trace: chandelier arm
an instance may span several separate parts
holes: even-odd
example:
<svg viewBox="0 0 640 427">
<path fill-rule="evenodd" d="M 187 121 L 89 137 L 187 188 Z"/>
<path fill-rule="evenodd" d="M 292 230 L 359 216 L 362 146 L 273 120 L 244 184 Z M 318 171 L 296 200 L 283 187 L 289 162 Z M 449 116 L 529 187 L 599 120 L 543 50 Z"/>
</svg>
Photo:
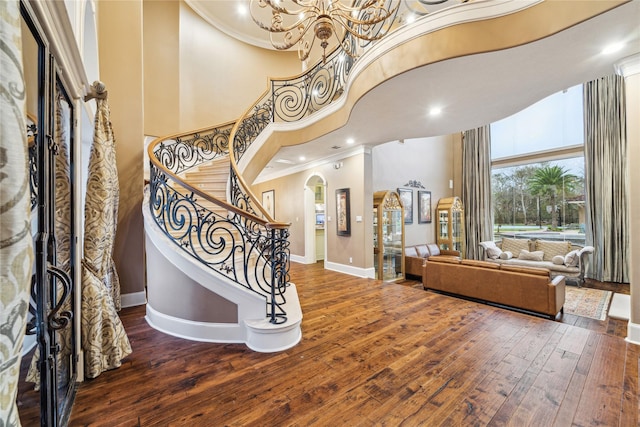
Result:
<svg viewBox="0 0 640 427">
<path fill-rule="evenodd" d="M 375 15 L 377 17 L 374 19 L 359 19 L 356 17 L 350 16 L 346 16 L 341 14 L 337 14 L 331 17 L 341 18 L 353 24 L 358 26 L 363 25 L 374 25 L 378 23 L 382 22 L 390 18 L 395 13 L 399 6 L 398 2 L 395 7 L 387 11 L 384 9 L 379 9 L 385 12 L 385 14 Z M 344 26 L 344 22 L 340 24 Z"/>
<path fill-rule="evenodd" d="M 342 28 L 355 37 L 355 38 L 367 41 L 375 41 L 380 39 L 385 36 L 386 33 L 378 33 L 377 35 L 371 36 L 367 35 L 366 33 L 362 33 L 355 30 L 349 25 L 344 23 L 340 20 L 335 20 L 335 22 L 338 22 Z M 340 44 L 344 46 L 343 42 L 338 38 L 336 33 L 336 38 L 340 43 Z"/>
<path fill-rule="evenodd" d="M 300 27 L 300 25 L 304 25 L 304 29 L 303 33 L 307 31 L 311 26 L 312 23 L 315 22 L 311 17 L 307 17 L 303 19 L 300 19 L 294 23 L 288 26 L 273 26 L 275 25 L 268 26 L 259 21 L 254 17 L 252 16 L 253 21 L 261 28 L 272 33 L 284 33 L 289 32 Z"/>
<path fill-rule="evenodd" d="M 354 12 L 358 13 L 364 10 L 372 8 L 380 10 L 386 10 L 386 6 L 385 8 L 384 5 L 375 6 L 379 3 L 385 3 L 378 0 L 366 0 L 361 6 L 355 7 L 345 5 L 338 1 L 333 7 L 332 5 L 332 10 L 338 10 L 352 16 Z M 388 16 L 392 15 L 398 8 L 400 4 L 400 0 L 390 0 L 391 5 L 395 3 L 395 7 L 389 10 Z M 447 0 L 437 0 L 440 1 L 449 1 Z"/>
<path fill-rule="evenodd" d="M 290 10 L 283 6 L 273 0 L 251 0 L 251 4 L 257 3 L 260 8 L 266 8 L 267 6 L 276 11 L 288 15 L 294 16 L 299 14 L 306 9 L 312 9 L 319 10 L 313 3 L 307 4 L 304 3 L 299 0 L 290 0 L 295 4 L 301 7 L 301 9 L 294 10 Z"/>
</svg>

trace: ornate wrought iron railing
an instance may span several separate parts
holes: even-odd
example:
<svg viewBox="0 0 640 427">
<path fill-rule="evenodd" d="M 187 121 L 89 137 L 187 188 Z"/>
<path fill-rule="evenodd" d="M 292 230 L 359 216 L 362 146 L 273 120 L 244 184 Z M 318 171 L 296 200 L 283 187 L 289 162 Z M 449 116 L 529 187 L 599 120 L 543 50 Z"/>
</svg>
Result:
<svg viewBox="0 0 640 427">
<path fill-rule="evenodd" d="M 271 79 L 268 89 L 238 121 L 210 129 L 155 140 L 149 147 L 151 163 L 150 210 L 156 223 L 174 243 L 212 270 L 266 297 L 268 310 L 267 315 L 273 324 L 287 321 L 283 306 L 286 301 L 285 292 L 289 278 L 289 224 L 276 222 L 263 207 L 242 177 L 238 164 L 244 155 L 260 134 L 270 123 L 298 121 L 320 110 L 340 98 L 345 89 L 348 77 L 355 60 L 337 48 L 320 62 L 301 75 L 286 79 Z M 189 169 L 227 155 L 230 163 L 227 202 L 206 193 L 180 175 Z M 347 45 L 352 46 L 353 52 L 366 50 L 370 44 L 360 44 L 348 34 Z M 436 4 L 447 0 L 418 0 L 423 4 Z M 379 26 L 372 31 L 388 31 L 389 27 Z"/>
<path fill-rule="evenodd" d="M 271 228 L 267 220 L 205 193 L 179 175 L 196 167 L 228 156 L 230 130 L 234 123 L 228 123 L 218 127 L 160 139 L 151 144 L 149 151 L 151 161 L 150 178 L 150 211 L 156 223 L 171 241 L 208 268 L 267 298 L 267 315 L 272 323 L 286 322 L 286 314 L 283 308 L 286 300 L 284 295 L 288 278 L 287 273 L 282 277 L 283 265 L 288 266 L 288 228 Z"/>
</svg>

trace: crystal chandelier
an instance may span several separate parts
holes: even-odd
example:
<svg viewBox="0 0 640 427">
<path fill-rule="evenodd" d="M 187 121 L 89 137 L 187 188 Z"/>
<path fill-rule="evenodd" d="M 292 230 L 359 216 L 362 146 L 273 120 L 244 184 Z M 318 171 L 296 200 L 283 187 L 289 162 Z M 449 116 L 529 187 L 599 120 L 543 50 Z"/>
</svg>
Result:
<svg viewBox="0 0 640 427">
<path fill-rule="evenodd" d="M 352 40 L 357 39 L 368 42 L 380 39 L 385 33 L 386 27 L 390 27 L 401 0 L 347 0 L 348 5 L 339 0 L 251 0 L 250 7 L 252 18 L 257 25 L 270 33 L 271 44 L 278 50 L 286 50 L 297 44 L 299 60 L 306 61 L 317 38 L 323 51 L 323 60 L 326 60 L 326 50 L 329 45 L 329 39 L 333 36 L 344 52 L 353 57 L 357 57 L 357 52 Z M 265 11 L 271 11 L 269 23 L 269 16 Z M 347 34 L 354 38 L 345 37 Z"/>
</svg>

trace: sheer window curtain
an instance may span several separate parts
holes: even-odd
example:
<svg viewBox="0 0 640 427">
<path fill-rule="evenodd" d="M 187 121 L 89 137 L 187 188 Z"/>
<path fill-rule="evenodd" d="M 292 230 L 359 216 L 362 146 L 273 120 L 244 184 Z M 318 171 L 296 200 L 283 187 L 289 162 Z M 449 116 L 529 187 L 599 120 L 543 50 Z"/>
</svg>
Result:
<svg viewBox="0 0 640 427">
<path fill-rule="evenodd" d="M 491 201 L 491 148 L 490 125 L 485 126 L 463 132 L 462 161 L 463 165 L 462 176 L 463 185 L 462 190 L 462 201 L 465 213 L 466 251 L 464 255 L 467 259 L 480 259 L 482 254 L 479 247 L 480 242 L 493 239 L 493 217 Z"/>
<path fill-rule="evenodd" d="M 624 80 L 622 76 L 612 75 L 589 82 L 584 85 L 585 170 L 586 216 L 586 243 L 595 247 L 590 271 L 586 275 L 600 281 L 628 283 L 630 263 L 629 248 L 629 214 L 628 210 L 629 174 L 626 164 L 627 148 Z"/>
</svg>

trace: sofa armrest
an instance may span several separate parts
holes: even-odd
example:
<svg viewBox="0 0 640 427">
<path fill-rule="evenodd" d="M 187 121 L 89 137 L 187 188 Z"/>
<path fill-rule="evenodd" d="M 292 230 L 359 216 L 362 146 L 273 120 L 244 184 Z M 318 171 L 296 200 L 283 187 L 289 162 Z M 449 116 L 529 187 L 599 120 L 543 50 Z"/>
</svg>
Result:
<svg viewBox="0 0 640 427">
<path fill-rule="evenodd" d="M 440 255 L 461 257 L 460 256 L 460 252 L 456 250 L 443 250 L 441 249 L 440 251 Z"/>
<path fill-rule="evenodd" d="M 550 283 L 549 286 L 553 288 L 554 292 L 549 296 L 550 298 L 549 302 L 556 313 L 562 310 L 565 302 L 565 291 L 566 281 L 564 276 L 558 275 L 553 278 Z"/>
<path fill-rule="evenodd" d="M 589 265 L 589 257 L 596 249 L 592 246 L 586 246 L 579 250 L 578 255 L 579 260 L 578 264 L 580 271 L 580 278 L 579 276 L 580 283 L 584 282 L 584 278 L 586 273 L 586 271 Z"/>
</svg>

